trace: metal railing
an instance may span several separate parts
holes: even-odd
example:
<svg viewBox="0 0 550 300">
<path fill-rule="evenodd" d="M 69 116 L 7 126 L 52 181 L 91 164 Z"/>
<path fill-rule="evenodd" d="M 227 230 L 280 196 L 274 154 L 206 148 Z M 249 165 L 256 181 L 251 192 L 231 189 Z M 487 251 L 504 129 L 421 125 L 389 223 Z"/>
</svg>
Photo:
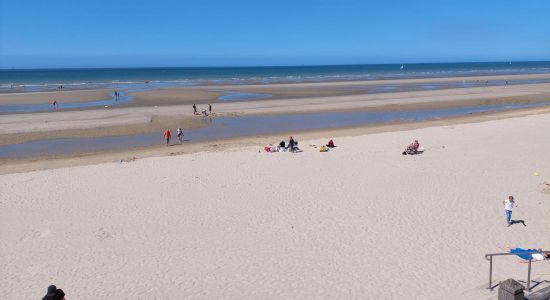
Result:
<svg viewBox="0 0 550 300">
<path fill-rule="evenodd" d="M 540 253 L 541 254 L 546 254 L 550 253 L 550 251 L 525 251 L 527 252 L 505 253 L 496 253 L 486 254 L 484 258 L 490 262 L 489 276 L 489 280 L 488 289 L 492 290 L 495 287 L 492 287 L 492 278 L 493 260 L 493 256 L 502 256 L 517 255 L 526 254 L 529 256 L 528 265 L 528 270 L 526 286 L 527 291 L 531 291 L 531 272 L 532 258 L 532 254 Z"/>
</svg>

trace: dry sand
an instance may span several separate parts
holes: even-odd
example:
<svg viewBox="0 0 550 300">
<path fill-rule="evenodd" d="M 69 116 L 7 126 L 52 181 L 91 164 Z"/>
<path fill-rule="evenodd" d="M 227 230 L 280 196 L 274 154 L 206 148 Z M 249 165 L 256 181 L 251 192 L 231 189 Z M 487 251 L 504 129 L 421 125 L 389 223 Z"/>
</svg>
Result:
<svg viewBox="0 0 550 300">
<path fill-rule="evenodd" d="M 299 154 L 258 152 L 258 146 L 169 157 L 141 159 L 131 162 L 102 164 L 0 176 L 0 263 L 1 273 L 0 288 L 12 298 L 40 298 L 48 285 L 53 283 L 64 289 L 70 299 L 140 298 L 179 299 L 183 298 L 270 299 L 305 298 L 358 299 L 494 299 L 497 293 L 486 291 L 488 264 L 483 254 L 498 251 L 497 245 L 550 248 L 550 197 L 540 191 L 541 184 L 550 178 L 550 138 L 550 113 L 470 124 L 453 125 L 339 138 L 334 141 L 339 147 L 326 154 L 306 145 L 326 143 L 327 138 L 300 142 L 305 151 Z M 526 266 L 509 257 L 496 259 L 494 281 L 508 278 L 525 279 Z M 518 224 L 506 228 L 501 200 L 511 193 L 519 204 L 512 218 L 525 220 L 526 227 Z M 401 156 L 402 147 L 417 137 L 428 151 L 419 156 Z M 538 262 L 533 267 L 533 280 L 550 280 L 550 262 Z"/>
</svg>

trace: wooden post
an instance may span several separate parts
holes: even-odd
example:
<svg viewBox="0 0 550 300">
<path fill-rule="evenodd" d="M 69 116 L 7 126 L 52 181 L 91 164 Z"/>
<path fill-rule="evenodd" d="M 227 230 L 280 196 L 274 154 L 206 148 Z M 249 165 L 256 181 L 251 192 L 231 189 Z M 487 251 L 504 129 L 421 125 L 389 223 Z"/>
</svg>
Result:
<svg viewBox="0 0 550 300">
<path fill-rule="evenodd" d="M 524 300 L 524 289 L 525 289 L 523 285 L 513 279 L 507 279 L 507 280 L 500 282 L 499 286 L 498 295 L 498 300 Z"/>
</svg>

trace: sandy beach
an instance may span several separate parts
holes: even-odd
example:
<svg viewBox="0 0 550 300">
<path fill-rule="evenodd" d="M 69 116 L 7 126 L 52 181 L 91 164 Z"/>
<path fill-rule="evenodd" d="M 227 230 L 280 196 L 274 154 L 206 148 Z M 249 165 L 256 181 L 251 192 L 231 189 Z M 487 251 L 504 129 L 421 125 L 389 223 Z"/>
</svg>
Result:
<svg viewBox="0 0 550 300">
<path fill-rule="evenodd" d="M 308 146 L 325 144 L 330 135 L 314 140 L 299 140 L 305 152 L 299 154 L 258 152 L 259 147 L 243 147 L 175 156 L 140 159 L 130 162 L 100 164 L 0 176 L 1 264 L 3 271 L 0 287 L 16 298 L 36 298 L 48 284 L 55 283 L 76 299 L 119 298 L 221 298 L 237 299 L 282 298 L 493 299 L 497 293 L 486 291 L 488 264 L 483 254 L 497 251 L 500 245 L 549 248 L 550 202 L 542 182 L 550 179 L 547 132 L 550 128 L 549 113 L 466 124 L 460 124 L 336 138 L 337 148 L 326 154 Z M 511 277 L 525 280 L 526 266 L 511 258 L 497 259 L 494 276 L 496 282 Z M 501 201 L 511 193 L 520 204 L 512 217 L 526 222 L 506 227 Z M 415 138 L 419 139 L 427 151 L 421 156 L 401 156 L 402 147 Z M 546 261 L 533 265 L 533 280 L 549 280 L 550 266 Z"/>
<path fill-rule="evenodd" d="M 549 1 L 503 3 L 455 1 L 443 4 L 433 1 L 158 1 L 73 1 L 69 3 L 2 1 L 0 12 L 0 287 L 6 299 L 190 299 L 273 300 L 299 299 L 494 300 L 503 294 L 533 300 L 550 292 L 550 52 L 548 34 Z"/>
</svg>

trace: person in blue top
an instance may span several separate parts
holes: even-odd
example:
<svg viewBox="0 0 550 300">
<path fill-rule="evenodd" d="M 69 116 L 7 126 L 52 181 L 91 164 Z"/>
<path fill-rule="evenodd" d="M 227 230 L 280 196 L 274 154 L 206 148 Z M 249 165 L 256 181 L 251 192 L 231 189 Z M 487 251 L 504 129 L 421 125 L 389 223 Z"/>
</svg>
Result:
<svg viewBox="0 0 550 300">
<path fill-rule="evenodd" d="M 546 260 L 550 259 L 550 252 L 546 252 L 539 248 L 540 249 L 533 249 L 515 248 L 511 248 L 507 247 L 509 248 L 500 248 L 503 250 L 510 253 L 515 254 L 523 260 L 518 261 L 521 263 L 527 263 L 529 260 L 531 255 L 531 261 L 534 262 Z"/>
</svg>

